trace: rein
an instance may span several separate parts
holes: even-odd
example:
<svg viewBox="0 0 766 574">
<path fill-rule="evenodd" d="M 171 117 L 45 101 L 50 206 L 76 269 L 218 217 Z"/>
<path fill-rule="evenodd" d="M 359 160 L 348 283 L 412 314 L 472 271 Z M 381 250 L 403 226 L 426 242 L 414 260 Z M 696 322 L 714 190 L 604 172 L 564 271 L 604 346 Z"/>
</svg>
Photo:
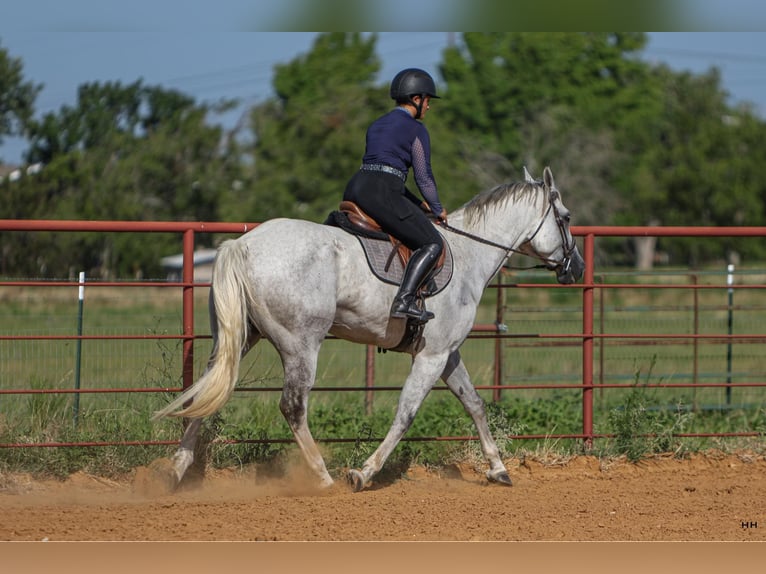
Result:
<svg viewBox="0 0 766 574">
<path fill-rule="evenodd" d="M 568 271 L 571 261 L 571 254 L 577 246 L 573 239 L 571 246 L 564 230 L 564 224 L 557 209 L 555 207 L 553 201 L 549 199 L 549 203 L 546 211 L 534 232 L 527 241 L 530 241 L 537 235 L 551 210 L 553 209 L 558 229 L 559 229 L 564 247 L 565 257 L 563 262 L 559 263 L 555 261 L 535 254 L 535 256 L 542 261 L 553 264 L 557 267 L 561 267 L 564 271 Z M 474 241 L 500 249 L 506 252 L 506 256 L 511 252 L 529 256 L 529 254 L 512 247 L 498 243 L 454 227 L 442 221 L 438 221 L 438 224 L 447 230 L 468 238 Z M 547 268 L 545 263 L 526 267 L 508 266 L 507 269 L 523 270 Z"/>
<path fill-rule="evenodd" d="M 524 254 L 524 253 L 517 249 L 491 241 L 471 233 L 454 227 L 444 222 L 439 222 L 440 226 L 447 230 L 470 239 L 474 241 L 500 249 L 506 252 L 506 254 L 513 252 L 513 253 Z M 530 269 L 545 268 L 545 265 L 541 264 L 527 267 L 507 267 L 510 269 Z M 544 261 L 547 259 L 540 258 L 540 259 Z"/>
</svg>

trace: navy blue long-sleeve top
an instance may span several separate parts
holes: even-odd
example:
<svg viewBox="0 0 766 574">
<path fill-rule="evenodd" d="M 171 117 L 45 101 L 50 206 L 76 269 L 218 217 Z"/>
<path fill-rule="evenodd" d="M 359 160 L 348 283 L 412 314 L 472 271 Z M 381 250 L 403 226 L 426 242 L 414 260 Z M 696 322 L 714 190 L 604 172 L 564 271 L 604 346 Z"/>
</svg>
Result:
<svg viewBox="0 0 766 574">
<path fill-rule="evenodd" d="M 430 136 L 424 125 L 413 117 L 407 110 L 398 107 L 374 121 L 369 127 L 366 134 L 366 149 L 362 161 L 366 164 L 383 164 L 400 170 L 406 174 L 412 166 L 415 182 L 432 212 L 436 215 L 442 214 L 443 207 L 439 199 L 436 182 L 432 172 L 430 160 Z"/>
</svg>

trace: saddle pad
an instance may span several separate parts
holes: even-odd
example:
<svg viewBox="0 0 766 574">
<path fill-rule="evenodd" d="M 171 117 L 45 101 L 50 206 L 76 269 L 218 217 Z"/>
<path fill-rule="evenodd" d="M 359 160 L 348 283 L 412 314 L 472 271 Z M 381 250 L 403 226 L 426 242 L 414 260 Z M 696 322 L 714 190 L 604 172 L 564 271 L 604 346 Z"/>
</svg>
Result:
<svg viewBox="0 0 766 574">
<path fill-rule="evenodd" d="M 381 280 L 390 284 L 399 285 L 403 277 L 404 269 L 400 259 L 397 254 L 391 255 L 393 246 L 389 240 L 382 240 L 356 235 L 364 250 L 369 265 L 374 274 Z M 431 296 L 441 291 L 450 282 L 453 272 L 453 257 L 448 243 L 444 242 L 446 252 L 443 266 L 437 272 L 433 279 L 436 289 L 426 295 Z M 390 259 L 389 269 L 385 268 Z"/>
</svg>

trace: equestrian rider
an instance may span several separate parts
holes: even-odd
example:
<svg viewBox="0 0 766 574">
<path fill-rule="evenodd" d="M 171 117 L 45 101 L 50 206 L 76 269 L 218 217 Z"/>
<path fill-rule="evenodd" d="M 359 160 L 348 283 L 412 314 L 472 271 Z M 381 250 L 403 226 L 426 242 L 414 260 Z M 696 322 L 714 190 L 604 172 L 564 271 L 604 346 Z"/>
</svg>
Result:
<svg viewBox="0 0 766 574">
<path fill-rule="evenodd" d="M 427 72 L 416 68 L 408 68 L 398 73 L 390 84 L 390 97 L 396 101 L 396 107 L 373 122 L 366 132 L 366 147 L 361 166 L 347 184 L 343 199 L 354 202 L 377 222 L 384 231 L 397 239 L 412 250 L 399 290 L 393 302 L 390 314 L 392 318 L 412 318 L 420 322 L 425 322 L 435 316 L 416 304 L 416 292 L 432 271 L 443 249 L 442 238 L 425 213 L 430 211 L 438 220 L 447 223 L 447 213 L 440 201 L 430 162 L 431 151 L 429 133 L 421 121 L 428 112 L 430 99 L 438 98 L 434 81 Z M 405 187 L 407 172 L 412 167 L 415 181 L 425 201 L 420 200 Z"/>
</svg>

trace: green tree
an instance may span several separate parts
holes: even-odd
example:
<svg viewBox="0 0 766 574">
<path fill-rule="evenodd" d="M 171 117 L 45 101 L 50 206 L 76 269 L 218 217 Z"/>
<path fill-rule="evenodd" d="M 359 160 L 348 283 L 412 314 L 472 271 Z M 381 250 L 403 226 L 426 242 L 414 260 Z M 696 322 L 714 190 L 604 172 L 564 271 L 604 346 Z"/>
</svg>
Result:
<svg viewBox="0 0 766 574">
<path fill-rule="evenodd" d="M 221 128 L 206 122 L 212 106 L 196 104 L 193 99 L 179 92 L 145 86 L 139 81 L 126 86 L 119 83 L 85 84 L 79 89 L 77 102 L 30 124 L 31 145 L 27 158 L 46 164 L 42 172 L 33 177 L 23 178 L 14 189 L 13 209 L 15 217 L 86 220 L 218 220 L 220 199 L 230 191 L 238 177 L 239 167 Z M 39 248 L 40 260 L 26 262 L 19 244 L 12 250 L 5 239 L 3 248 L 7 267 L 24 268 L 25 272 L 59 276 L 71 273 L 71 268 L 87 270 L 89 274 L 107 278 L 150 274 L 157 276 L 160 257 L 179 250 L 179 239 L 162 233 L 149 236 L 130 234 L 63 234 Z M 199 243 L 212 242 L 211 236 L 202 235 Z M 228 107 L 232 102 L 222 102 L 216 109 Z M 34 204 L 24 200 L 35 197 Z"/>
<path fill-rule="evenodd" d="M 451 159 L 444 164 L 448 180 L 461 181 L 460 173 L 477 175 L 475 182 L 464 185 L 456 199 L 465 200 L 488 185 L 519 177 L 525 164 L 534 173 L 539 173 L 546 164 L 551 165 L 570 199 L 578 225 L 602 222 L 621 207 L 608 183 L 613 173 L 619 170 L 618 123 L 630 116 L 637 116 L 646 108 L 649 68 L 633 56 L 646 44 L 645 35 L 638 33 L 465 33 L 458 44 L 447 49 L 440 70 L 449 90 L 433 122 L 435 132 L 452 131 L 453 138 L 441 137 L 452 147 L 447 152 Z"/>
<path fill-rule="evenodd" d="M 477 185 L 505 177 L 518 178 L 522 164 L 537 174 L 545 163 L 552 166 L 578 225 L 599 224 L 732 225 L 758 220 L 763 211 L 763 187 L 756 175 L 763 124 L 751 115 L 728 108 L 717 70 L 703 75 L 672 72 L 665 66 L 654 67 L 636 57 L 647 41 L 642 33 L 466 33 L 458 44 L 447 49 L 441 69 L 448 91 L 431 123 L 444 147 L 435 147 L 435 154 L 446 153 L 436 169 L 455 187 L 455 198 L 466 199 L 478 190 Z M 742 242 L 711 240 L 682 241 L 666 239 L 660 243 L 678 262 L 691 264 L 725 256 L 721 251 L 754 252 Z M 635 242 L 599 241 L 601 260 L 624 261 L 623 250 L 631 259 L 642 253 L 640 264 L 647 267 L 653 259 L 653 243 L 639 238 Z"/>
<path fill-rule="evenodd" d="M 611 125 L 615 117 L 640 104 L 640 86 L 645 66 L 629 56 L 634 55 L 646 44 L 645 35 L 638 33 L 467 33 L 462 36 L 462 45 L 452 47 L 445 51 L 442 74 L 449 88 L 449 99 L 445 102 L 441 113 L 455 130 L 481 134 L 500 153 L 510 158 L 522 157 L 528 150 L 521 136 L 523 127 L 555 108 L 571 110 L 589 126 Z"/>
<path fill-rule="evenodd" d="M 763 158 L 762 144 L 765 126 L 746 109 L 733 110 L 726 104 L 726 93 L 721 87 L 719 73 L 715 68 L 700 76 L 689 72 L 676 73 L 660 66 L 656 71 L 663 89 L 661 110 L 653 120 L 645 124 L 643 143 L 635 148 L 636 153 L 633 157 L 632 179 L 626 189 L 632 195 L 631 208 L 618 215 L 614 220 L 619 224 L 691 225 L 712 226 L 759 225 L 763 220 L 763 195 L 764 185 L 756 167 Z M 763 252 L 754 242 L 700 238 L 692 240 L 666 238 L 658 240 L 658 246 L 670 253 L 674 261 L 695 265 L 714 258 L 726 258 L 728 251 Z"/>
<path fill-rule="evenodd" d="M 243 198 L 245 209 L 240 206 L 239 219 L 244 212 L 251 220 L 262 220 L 279 216 L 291 216 L 320 221 L 339 203 L 347 180 L 358 167 L 364 150 L 364 133 L 370 121 L 391 106 L 386 92 L 374 84 L 380 63 L 374 51 L 376 36 L 365 37 L 359 33 L 329 33 L 318 36 L 311 51 L 287 64 L 276 66 L 273 84 L 277 97 L 254 108 L 252 114 L 254 173 L 253 186 Z"/>
<path fill-rule="evenodd" d="M 0 44 L 0 144 L 4 136 L 25 134 L 27 122 L 33 117 L 35 100 L 43 86 L 26 80 L 23 75 L 23 65 L 21 59 L 11 57 L 7 51 Z"/>
</svg>

